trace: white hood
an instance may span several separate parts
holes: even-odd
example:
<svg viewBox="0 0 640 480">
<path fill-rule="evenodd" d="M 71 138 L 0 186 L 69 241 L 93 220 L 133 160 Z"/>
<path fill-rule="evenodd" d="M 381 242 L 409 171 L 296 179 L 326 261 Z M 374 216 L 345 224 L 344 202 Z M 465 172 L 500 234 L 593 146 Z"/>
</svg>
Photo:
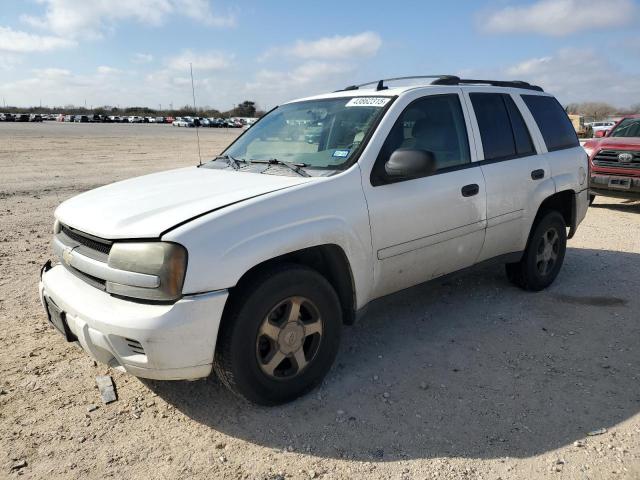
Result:
<svg viewBox="0 0 640 480">
<path fill-rule="evenodd" d="M 188 167 L 134 178 L 101 187 L 81 194 L 62 203 L 55 212 L 56 218 L 64 224 L 81 231 L 104 239 L 145 238 L 157 238 L 163 232 L 180 223 L 195 217 L 240 201 L 309 181 L 309 178 L 281 176 L 204 168 Z"/>
</svg>

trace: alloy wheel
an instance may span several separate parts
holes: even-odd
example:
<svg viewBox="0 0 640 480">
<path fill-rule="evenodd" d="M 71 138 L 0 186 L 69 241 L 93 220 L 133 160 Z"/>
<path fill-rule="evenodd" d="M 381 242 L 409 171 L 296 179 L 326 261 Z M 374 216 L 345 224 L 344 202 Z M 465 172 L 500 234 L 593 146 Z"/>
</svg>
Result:
<svg viewBox="0 0 640 480">
<path fill-rule="evenodd" d="M 536 267 L 540 276 L 546 276 L 552 271 L 557 261 L 560 247 L 560 241 L 558 233 L 555 228 L 548 228 L 540 239 L 536 253 Z"/>
<path fill-rule="evenodd" d="M 318 351 L 323 335 L 323 322 L 318 309 L 309 299 L 299 296 L 294 296 L 283 300 L 270 311 L 264 319 L 259 328 L 256 343 L 256 352 L 258 363 L 262 371 L 268 376 L 275 379 L 290 379 L 300 374 L 314 359 Z"/>
</svg>

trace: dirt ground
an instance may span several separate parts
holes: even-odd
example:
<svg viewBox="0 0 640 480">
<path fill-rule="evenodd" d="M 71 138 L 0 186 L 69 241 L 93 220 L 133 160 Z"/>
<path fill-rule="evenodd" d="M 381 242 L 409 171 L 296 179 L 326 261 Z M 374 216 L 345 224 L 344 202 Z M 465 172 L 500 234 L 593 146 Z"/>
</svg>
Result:
<svg viewBox="0 0 640 480">
<path fill-rule="evenodd" d="M 346 327 L 338 360 L 321 387 L 285 407 L 263 408 L 243 403 L 226 391 L 215 378 L 192 382 L 156 382 L 141 380 L 95 364 L 76 345 L 68 344 L 48 326 L 36 292 L 40 266 L 49 258 L 54 208 L 63 200 L 85 190 L 120 179 L 198 162 L 194 130 L 152 125 L 0 124 L 0 461 L 0 478 L 103 478 L 372 479 L 543 479 L 640 479 L 640 203 L 598 198 L 568 248 L 564 268 L 554 285 L 542 293 L 526 293 L 508 284 L 500 266 L 487 267 L 421 286 L 377 301 L 358 325 Z M 199 131 L 205 158 L 220 151 L 239 132 L 210 129 Z M 94 381 L 97 374 L 112 374 L 120 400 L 103 406 Z"/>
</svg>

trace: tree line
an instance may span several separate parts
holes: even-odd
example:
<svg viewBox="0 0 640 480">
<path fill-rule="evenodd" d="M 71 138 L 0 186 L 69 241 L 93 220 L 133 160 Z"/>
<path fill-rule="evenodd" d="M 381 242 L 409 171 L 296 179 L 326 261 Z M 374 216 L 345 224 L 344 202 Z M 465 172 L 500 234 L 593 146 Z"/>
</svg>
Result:
<svg viewBox="0 0 640 480">
<path fill-rule="evenodd" d="M 612 116 L 640 113 L 640 103 L 635 104 L 625 109 L 621 109 L 604 102 L 585 102 L 581 103 L 571 103 L 565 106 L 565 110 L 570 114 L 578 114 L 596 121 L 600 120 L 604 120 Z"/>
<path fill-rule="evenodd" d="M 111 116 L 169 116 L 178 117 L 189 116 L 223 118 L 238 117 L 260 117 L 266 113 L 262 110 L 258 109 L 256 103 L 252 101 L 247 100 L 226 111 L 221 111 L 217 109 L 209 107 L 200 107 L 194 110 L 193 106 L 186 105 L 176 109 L 155 109 L 146 107 L 134 106 L 121 108 L 117 107 L 105 106 L 92 108 L 70 105 L 54 107 L 39 107 L 35 106 L 24 108 L 7 106 L 2 108 L 2 112 L 9 113 L 23 113 L 56 114 L 61 113 L 75 115 L 91 115 L 95 114 Z"/>
</svg>

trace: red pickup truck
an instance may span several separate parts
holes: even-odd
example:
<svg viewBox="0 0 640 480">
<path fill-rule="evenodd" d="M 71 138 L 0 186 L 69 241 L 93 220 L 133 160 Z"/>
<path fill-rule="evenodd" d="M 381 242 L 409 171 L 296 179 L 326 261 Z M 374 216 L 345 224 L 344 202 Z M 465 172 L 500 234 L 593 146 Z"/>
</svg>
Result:
<svg viewBox="0 0 640 480">
<path fill-rule="evenodd" d="M 640 199 L 640 115 L 629 115 L 624 117 L 609 131 L 603 133 L 603 137 L 589 140 L 583 145 L 590 158 L 590 179 L 589 183 L 590 193 L 590 202 L 592 203 L 596 195 L 630 199 Z"/>
</svg>

